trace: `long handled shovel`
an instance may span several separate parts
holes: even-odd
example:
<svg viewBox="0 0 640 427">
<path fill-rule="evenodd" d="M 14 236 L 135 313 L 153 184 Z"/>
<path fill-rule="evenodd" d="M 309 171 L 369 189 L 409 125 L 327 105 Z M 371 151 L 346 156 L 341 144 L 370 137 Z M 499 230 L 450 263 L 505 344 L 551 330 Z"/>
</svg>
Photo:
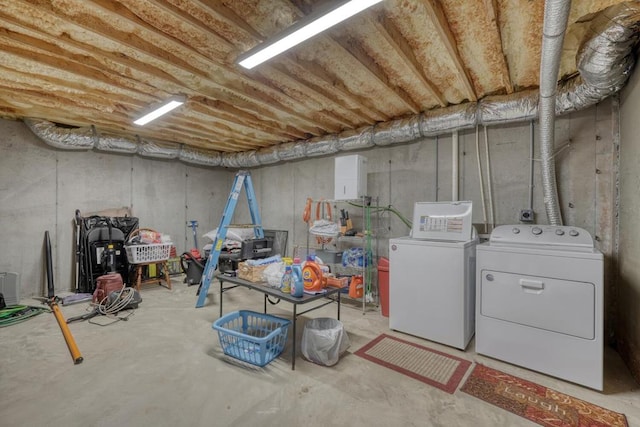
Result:
<svg viewBox="0 0 640 427">
<path fill-rule="evenodd" d="M 51 309 L 58 323 L 75 364 L 79 364 L 84 360 L 69 329 L 63 315 L 58 306 L 58 299 L 54 294 L 53 270 L 51 248 L 49 232 L 45 230 L 46 263 L 46 269 L 48 289 L 48 293 L 46 302 Z"/>
</svg>

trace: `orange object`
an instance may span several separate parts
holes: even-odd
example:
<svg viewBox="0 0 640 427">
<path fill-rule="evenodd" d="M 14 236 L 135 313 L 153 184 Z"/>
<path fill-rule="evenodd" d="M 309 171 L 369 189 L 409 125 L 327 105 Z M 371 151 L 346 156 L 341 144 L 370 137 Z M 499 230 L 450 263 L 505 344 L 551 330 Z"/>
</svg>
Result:
<svg viewBox="0 0 640 427">
<path fill-rule="evenodd" d="M 389 317 L 389 259 L 385 257 L 380 257 L 378 261 L 378 282 L 380 299 L 381 311 L 382 316 Z"/>
<path fill-rule="evenodd" d="M 364 288 L 363 279 L 362 275 L 354 275 L 349 286 L 349 291 L 348 295 L 352 298 L 359 298 L 363 297 L 364 293 Z"/>
<path fill-rule="evenodd" d="M 74 364 L 78 364 L 82 362 L 83 358 L 71 333 L 69 329 L 65 319 L 59 308 L 57 303 L 53 301 L 49 301 L 49 305 L 58 323 L 73 360 Z"/>
<path fill-rule="evenodd" d="M 326 278 L 327 282 L 327 287 L 340 288 L 345 288 L 349 286 L 349 283 L 347 277 L 342 277 L 338 278 L 334 277 L 328 277 Z"/>
<path fill-rule="evenodd" d="M 304 210 L 303 211 L 303 220 L 305 223 L 309 223 L 311 219 L 311 210 L 312 200 L 311 198 L 307 198 Z"/>
<path fill-rule="evenodd" d="M 332 215 L 331 204 L 327 201 L 325 201 L 326 209 L 326 211 L 324 217 L 330 221 L 331 221 L 332 217 Z M 316 218 L 317 220 L 321 219 L 320 211 L 323 203 L 323 201 L 321 201 L 316 204 Z"/>
<path fill-rule="evenodd" d="M 320 291 L 327 286 L 327 279 L 323 275 L 322 271 L 320 267 L 317 263 L 311 261 L 307 261 L 304 266 L 302 270 L 302 274 L 304 289 L 306 291 L 311 291 L 315 292 Z"/>
</svg>

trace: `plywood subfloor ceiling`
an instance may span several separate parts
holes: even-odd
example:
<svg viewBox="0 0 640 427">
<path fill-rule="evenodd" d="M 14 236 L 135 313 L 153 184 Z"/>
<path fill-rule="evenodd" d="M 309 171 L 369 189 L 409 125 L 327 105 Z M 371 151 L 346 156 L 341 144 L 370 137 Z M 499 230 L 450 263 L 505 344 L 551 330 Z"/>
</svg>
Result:
<svg viewBox="0 0 640 427">
<path fill-rule="evenodd" d="M 196 148 L 226 152 L 242 152 L 344 131 L 498 94 L 508 94 L 538 86 L 544 0 L 388 0 L 249 72 L 236 64 L 237 56 L 284 29 L 326 2 L 305 0 L 0 0 L 0 116 L 7 118 L 37 118 L 71 126 L 94 126 L 101 131 L 179 143 Z M 618 0 L 573 0 L 559 76 L 563 79 L 576 73 L 575 55 L 586 27 L 579 19 L 622 1 Z M 176 94 L 187 95 L 187 103 L 174 113 L 141 128 L 132 123 L 146 108 Z"/>
</svg>

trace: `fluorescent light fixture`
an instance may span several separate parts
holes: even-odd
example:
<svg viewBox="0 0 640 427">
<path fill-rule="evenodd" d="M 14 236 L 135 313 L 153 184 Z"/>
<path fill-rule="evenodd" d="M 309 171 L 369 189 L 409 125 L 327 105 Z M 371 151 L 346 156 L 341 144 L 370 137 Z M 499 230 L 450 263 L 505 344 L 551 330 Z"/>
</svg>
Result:
<svg viewBox="0 0 640 427">
<path fill-rule="evenodd" d="M 328 12 L 310 15 L 279 34 L 274 40 L 263 43 L 250 50 L 239 57 L 239 65 L 249 69 L 254 67 L 314 36 L 366 9 L 382 1 L 383 0 L 351 0 Z"/>
<path fill-rule="evenodd" d="M 171 98 L 166 102 L 164 104 L 145 115 L 134 121 L 135 124 L 142 126 L 171 111 L 186 102 L 186 96 L 176 96 Z"/>
</svg>

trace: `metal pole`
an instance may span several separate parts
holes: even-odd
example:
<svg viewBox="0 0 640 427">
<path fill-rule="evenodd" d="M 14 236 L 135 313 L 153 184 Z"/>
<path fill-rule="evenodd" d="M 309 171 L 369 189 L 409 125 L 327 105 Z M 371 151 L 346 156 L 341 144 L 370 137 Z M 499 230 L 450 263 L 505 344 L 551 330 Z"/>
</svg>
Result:
<svg viewBox="0 0 640 427">
<path fill-rule="evenodd" d="M 52 256 L 49 232 L 45 230 L 46 269 L 47 273 L 47 285 L 48 292 L 47 299 L 47 303 L 50 307 L 58 323 L 75 365 L 81 363 L 83 359 L 65 320 L 63 315 L 59 309 L 55 295 L 53 276 Z"/>
</svg>

